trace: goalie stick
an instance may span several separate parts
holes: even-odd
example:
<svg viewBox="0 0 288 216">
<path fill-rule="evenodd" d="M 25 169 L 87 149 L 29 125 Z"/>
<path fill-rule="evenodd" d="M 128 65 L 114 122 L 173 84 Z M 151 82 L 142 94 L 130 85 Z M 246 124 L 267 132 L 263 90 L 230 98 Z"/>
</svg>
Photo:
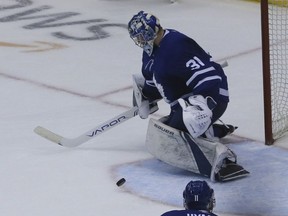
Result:
<svg viewBox="0 0 288 216">
<path fill-rule="evenodd" d="M 118 125 L 137 115 L 138 115 L 138 107 L 135 106 L 128 110 L 118 115 L 99 125 L 90 130 L 83 134 L 75 138 L 69 139 L 55 133 L 43 127 L 39 126 L 37 126 L 34 130 L 35 133 L 49 140 L 62 146 L 69 147 L 75 147 L 80 145 L 89 140 Z"/>
<path fill-rule="evenodd" d="M 138 108 L 139 107 L 135 106 L 130 109 L 116 116 L 97 126 L 83 134 L 75 138 L 66 138 L 47 129 L 43 127 L 39 126 L 37 126 L 34 130 L 35 133 L 53 142 L 62 146 L 69 147 L 76 147 L 99 135 L 116 126 L 138 115 Z M 225 60 L 224 62 L 220 63 L 221 67 L 223 68 L 228 66 L 228 62 Z"/>
</svg>

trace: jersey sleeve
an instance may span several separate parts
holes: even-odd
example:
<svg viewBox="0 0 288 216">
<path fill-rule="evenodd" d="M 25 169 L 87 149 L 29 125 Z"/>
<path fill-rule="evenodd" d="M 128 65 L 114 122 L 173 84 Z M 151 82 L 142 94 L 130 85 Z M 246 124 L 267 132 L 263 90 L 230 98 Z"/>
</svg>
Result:
<svg viewBox="0 0 288 216">
<path fill-rule="evenodd" d="M 153 70 L 151 70 L 151 68 L 153 64 L 153 60 L 149 58 L 147 54 L 144 52 L 143 51 L 142 62 L 142 73 L 145 79 L 145 83 L 143 88 L 142 91 L 143 95 L 149 99 L 149 101 L 151 101 L 162 98 L 153 80 Z"/>
<path fill-rule="evenodd" d="M 142 90 L 143 95 L 149 99 L 149 101 L 153 101 L 157 99 L 161 99 L 162 98 L 160 94 L 153 81 L 154 80 L 145 80 L 145 84 Z"/>
</svg>

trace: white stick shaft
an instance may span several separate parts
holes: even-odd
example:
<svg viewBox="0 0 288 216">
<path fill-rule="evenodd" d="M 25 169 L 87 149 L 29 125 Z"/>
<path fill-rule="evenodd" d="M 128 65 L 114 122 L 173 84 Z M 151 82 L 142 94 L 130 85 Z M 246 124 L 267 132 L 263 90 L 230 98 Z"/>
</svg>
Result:
<svg viewBox="0 0 288 216">
<path fill-rule="evenodd" d="M 137 115 L 138 115 L 138 108 L 136 107 L 132 107 L 131 109 L 118 115 L 99 125 L 90 130 L 83 134 L 75 138 L 69 139 L 55 133 L 43 127 L 39 126 L 37 126 L 34 130 L 34 132 L 43 137 L 53 142 L 66 147 L 74 147 L 78 146 L 99 135 L 100 135 L 110 129 L 132 118 Z"/>
<path fill-rule="evenodd" d="M 226 59 L 225 61 L 220 63 L 221 67 L 223 68 L 228 66 L 228 63 Z"/>
</svg>

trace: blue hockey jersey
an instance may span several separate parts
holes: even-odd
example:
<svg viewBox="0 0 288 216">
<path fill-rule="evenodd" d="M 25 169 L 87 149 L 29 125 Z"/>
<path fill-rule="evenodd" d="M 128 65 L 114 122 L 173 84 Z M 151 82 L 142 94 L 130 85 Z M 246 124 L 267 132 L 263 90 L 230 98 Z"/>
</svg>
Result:
<svg viewBox="0 0 288 216">
<path fill-rule="evenodd" d="M 206 211 L 194 210 L 171 210 L 173 211 L 169 211 L 161 215 L 162 216 L 217 216 L 216 214 L 210 213 Z"/>
<path fill-rule="evenodd" d="M 221 66 L 213 61 L 210 55 L 201 48 L 194 40 L 183 34 L 175 30 L 170 29 L 166 29 L 159 46 L 154 47 L 152 55 L 150 57 L 143 51 L 142 62 L 142 73 L 146 80 L 143 90 L 143 94 L 149 98 L 154 99 L 160 98 L 160 95 L 168 103 L 172 105 L 174 101 L 185 95 L 190 94 L 206 96 L 211 96 L 217 102 L 228 102 L 229 100 L 227 78 Z M 159 90 L 157 92 L 155 87 Z"/>
</svg>

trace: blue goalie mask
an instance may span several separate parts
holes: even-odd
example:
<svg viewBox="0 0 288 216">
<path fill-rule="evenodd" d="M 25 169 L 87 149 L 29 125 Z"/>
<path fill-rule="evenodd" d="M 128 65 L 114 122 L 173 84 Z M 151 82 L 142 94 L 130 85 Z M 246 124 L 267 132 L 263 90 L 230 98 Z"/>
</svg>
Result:
<svg viewBox="0 0 288 216">
<path fill-rule="evenodd" d="M 128 24 L 128 28 L 129 34 L 131 38 L 135 43 L 136 45 L 140 47 L 141 47 L 150 57 L 153 51 L 154 41 L 160 28 L 161 28 L 158 18 L 151 14 L 140 11 L 140 12 L 132 17 Z"/>
<path fill-rule="evenodd" d="M 206 211 L 212 212 L 212 211 L 216 204 L 214 196 L 214 190 L 208 185 L 206 181 L 190 181 L 183 192 L 183 202 L 185 209 L 208 210 Z"/>
</svg>

